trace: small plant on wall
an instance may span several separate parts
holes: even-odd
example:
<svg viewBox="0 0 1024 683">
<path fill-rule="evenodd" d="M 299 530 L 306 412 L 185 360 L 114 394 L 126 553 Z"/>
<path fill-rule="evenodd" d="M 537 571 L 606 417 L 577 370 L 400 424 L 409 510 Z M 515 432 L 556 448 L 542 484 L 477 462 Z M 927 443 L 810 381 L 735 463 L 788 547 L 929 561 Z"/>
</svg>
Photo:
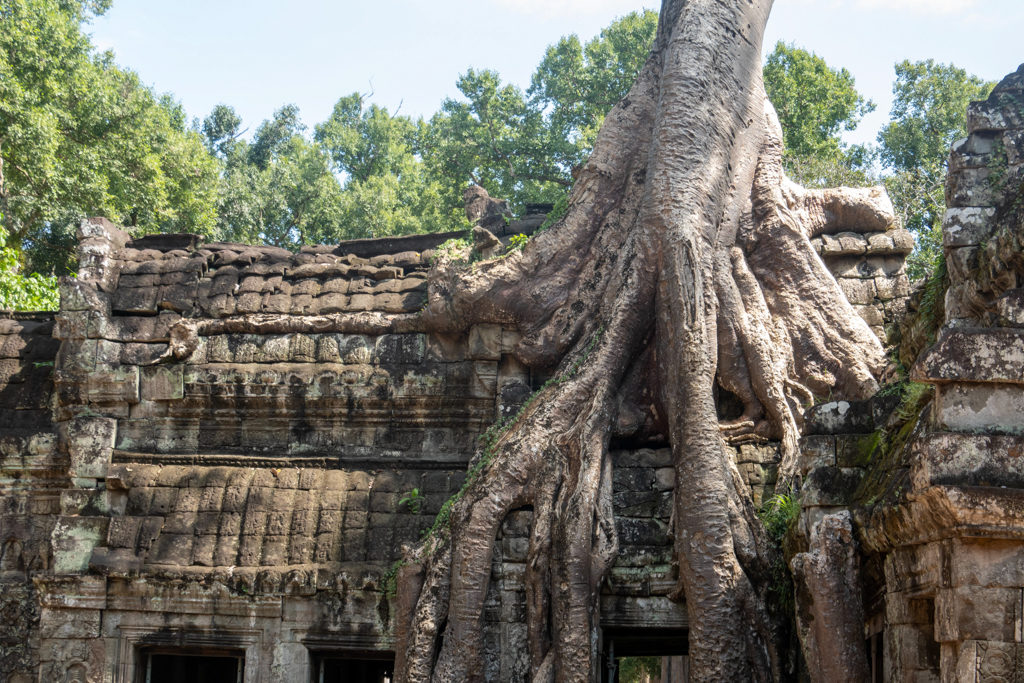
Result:
<svg viewBox="0 0 1024 683">
<path fill-rule="evenodd" d="M 399 501 L 399 505 L 406 505 L 408 510 L 414 514 L 419 514 L 423 503 L 425 501 L 425 497 L 419 492 L 418 488 L 414 488 L 403 496 Z"/>
</svg>

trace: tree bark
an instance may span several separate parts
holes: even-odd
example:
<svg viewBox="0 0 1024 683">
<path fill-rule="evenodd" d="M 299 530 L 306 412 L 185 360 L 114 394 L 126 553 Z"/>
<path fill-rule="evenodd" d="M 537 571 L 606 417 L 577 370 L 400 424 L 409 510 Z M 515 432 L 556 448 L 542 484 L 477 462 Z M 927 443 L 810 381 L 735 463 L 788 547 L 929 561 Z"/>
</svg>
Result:
<svg viewBox="0 0 1024 683">
<path fill-rule="evenodd" d="M 533 505 L 527 572 L 527 626 L 532 682 L 582 683 L 598 680 L 599 584 L 619 551 L 611 506 L 610 438 L 637 432 L 646 414 L 660 415 L 671 446 L 675 470 L 674 529 L 679 584 L 674 597 L 686 600 L 690 621 L 690 680 L 785 680 L 788 674 L 779 618 L 766 602 L 769 571 L 779 558 L 765 535 L 724 441 L 773 438 L 783 442 L 782 483 L 792 481 L 802 408 L 811 399 L 834 392 L 857 399 L 873 394 L 884 359 L 880 343 L 846 301 L 808 239 L 816 232 L 883 227 L 892 222 L 891 205 L 880 190 L 808 192 L 789 182 L 781 169 L 782 134 L 761 82 L 761 39 L 772 0 L 664 0 L 654 49 L 629 94 L 611 110 L 573 189 L 566 217 L 513 254 L 465 268 L 442 258 L 431 271 L 424 325 L 440 333 L 458 332 L 480 322 L 516 326 L 523 336 L 512 353 L 529 367 L 558 367 L 558 378 L 533 397 L 521 414 L 475 457 L 464 491 L 443 512 L 439 528 L 405 559 L 423 566 L 423 579 L 399 586 L 401 604 L 416 604 L 411 625 L 400 639 L 396 682 L 482 681 L 483 611 L 496 533 L 508 511 Z M 714 396 L 716 382 L 744 401 L 743 418 L 719 425 Z"/>
</svg>

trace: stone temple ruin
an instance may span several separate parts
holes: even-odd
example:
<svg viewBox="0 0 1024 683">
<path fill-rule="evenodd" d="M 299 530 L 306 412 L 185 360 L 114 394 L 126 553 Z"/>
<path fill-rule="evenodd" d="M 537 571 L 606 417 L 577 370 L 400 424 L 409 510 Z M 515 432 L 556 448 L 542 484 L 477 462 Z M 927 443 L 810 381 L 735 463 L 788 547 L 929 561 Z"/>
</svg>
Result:
<svg viewBox="0 0 1024 683">
<path fill-rule="evenodd" d="M 526 368 L 509 355 L 517 330 L 480 324 L 461 337 L 426 334 L 420 322 L 432 252 L 452 235 L 418 235 L 303 248 L 298 254 L 271 247 L 202 242 L 190 234 L 132 238 L 105 219 L 90 219 L 79 227 L 79 277 L 63 281 L 58 313 L 8 314 L 0 321 L 0 450 L 4 504 L 0 512 L 0 676 L 9 683 L 238 681 L 270 683 L 390 680 L 395 640 L 395 608 L 384 578 L 405 543 L 415 542 L 462 483 L 479 438 L 499 417 L 513 414 L 554 369 Z M 1024 372 L 1024 289 L 1020 289 L 1024 144 L 1024 66 L 967 114 L 970 136 L 952 147 L 944 236 L 949 281 L 943 331 L 912 369 L 912 379 L 934 386 L 934 401 L 909 417 L 893 397 L 821 403 L 807 412 L 801 444 L 802 512 L 786 540 L 796 582 L 798 624 L 805 651 L 833 627 L 836 608 L 857 613 L 872 683 L 1024 681 Z M 665 681 L 685 681 L 687 608 L 667 596 L 676 583 L 669 529 L 674 480 L 665 438 L 614 444 L 614 505 L 621 550 L 602 591 L 601 639 L 607 662 L 618 656 L 666 656 Z M 913 295 L 903 262 L 913 245 L 909 232 L 822 234 L 814 246 L 851 302 L 880 338 L 907 335 L 921 295 Z M 509 683 L 527 680 L 524 574 L 531 510 L 510 513 L 500 531 L 486 609 L 487 681 Z M 758 506 L 773 494 L 779 448 L 771 442 L 733 444 L 736 464 Z M 483 195 L 472 198 L 482 251 L 540 226 L 542 211 L 505 226 L 504 207 Z M 835 680 L 828 652 L 802 665 L 813 681 Z M 800 589 L 813 582 L 833 586 L 836 604 L 807 601 Z"/>
</svg>

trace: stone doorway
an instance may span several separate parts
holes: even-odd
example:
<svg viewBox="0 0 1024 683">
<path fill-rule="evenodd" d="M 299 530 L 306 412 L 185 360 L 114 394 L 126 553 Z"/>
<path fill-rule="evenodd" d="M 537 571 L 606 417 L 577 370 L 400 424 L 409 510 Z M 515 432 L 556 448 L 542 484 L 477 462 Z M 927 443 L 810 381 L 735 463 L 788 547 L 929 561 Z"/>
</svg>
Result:
<svg viewBox="0 0 1024 683">
<path fill-rule="evenodd" d="M 392 683 L 394 667 L 394 657 L 392 653 L 346 653 L 332 652 L 314 656 L 313 683 Z"/>
<path fill-rule="evenodd" d="M 688 683 L 688 630 L 678 628 L 605 628 L 602 634 L 602 683 Z M 636 667 L 639 658 L 650 664 L 642 675 L 637 676 L 636 671 L 645 667 Z"/>
<path fill-rule="evenodd" d="M 142 652 L 139 683 L 244 683 L 245 659 L 243 653 L 208 651 L 181 651 L 159 649 Z"/>
</svg>

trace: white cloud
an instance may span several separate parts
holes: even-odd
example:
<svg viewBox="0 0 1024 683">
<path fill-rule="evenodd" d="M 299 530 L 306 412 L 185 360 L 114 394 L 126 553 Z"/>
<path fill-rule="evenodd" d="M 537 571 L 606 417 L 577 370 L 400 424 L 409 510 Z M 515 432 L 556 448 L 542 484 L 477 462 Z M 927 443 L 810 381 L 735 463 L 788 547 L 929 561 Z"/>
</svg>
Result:
<svg viewBox="0 0 1024 683">
<path fill-rule="evenodd" d="M 614 14 L 624 15 L 640 8 L 636 0 L 493 0 L 500 6 L 527 15 L 549 18 L 573 16 L 593 16 Z"/>
<path fill-rule="evenodd" d="M 937 13 L 946 14 L 960 12 L 975 6 L 978 0 L 856 0 L 856 6 L 866 9 L 884 9 L 933 14 Z"/>
</svg>

